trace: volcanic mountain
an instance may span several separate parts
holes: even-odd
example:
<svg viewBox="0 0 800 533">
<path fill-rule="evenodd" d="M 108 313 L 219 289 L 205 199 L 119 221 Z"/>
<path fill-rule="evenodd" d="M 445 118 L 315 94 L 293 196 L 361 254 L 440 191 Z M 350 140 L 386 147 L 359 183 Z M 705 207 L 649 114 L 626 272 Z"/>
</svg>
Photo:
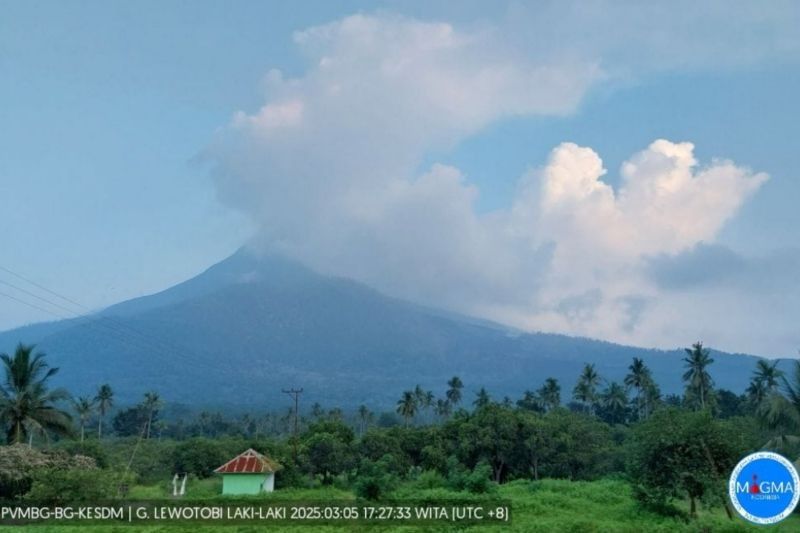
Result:
<svg viewBox="0 0 800 533">
<path fill-rule="evenodd" d="M 600 375 L 609 380 L 621 380 L 634 356 L 644 358 L 665 393 L 680 393 L 683 350 L 665 351 L 629 347 L 601 341 L 544 333 L 524 333 L 488 322 L 420 306 L 382 294 L 362 284 L 347 279 L 324 276 L 278 255 L 257 255 L 243 249 L 195 277 L 159 293 L 130 300 L 82 318 L 28 326 L 0 334 L 0 351 L 10 352 L 18 342 L 36 343 L 52 365 L 62 367 L 55 379 L 74 394 L 91 394 L 101 382 L 111 384 L 121 402 L 138 400 L 145 391 L 157 390 L 164 399 L 194 405 L 284 406 L 288 401 L 281 388 L 304 388 L 303 401 L 348 407 L 364 403 L 376 407 L 392 407 L 403 391 L 419 384 L 441 395 L 447 379 L 457 374 L 466 385 L 465 401 L 471 402 L 474 391 L 483 386 L 496 398 L 520 396 L 524 390 L 539 388 L 546 377 L 556 377 L 562 385 L 562 398 L 567 400 L 583 363 L 594 363 Z M 745 389 L 757 357 L 714 352 L 715 363 L 709 368 L 718 386 L 740 393 Z M 688 345 L 693 339 L 675 339 Z"/>
</svg>

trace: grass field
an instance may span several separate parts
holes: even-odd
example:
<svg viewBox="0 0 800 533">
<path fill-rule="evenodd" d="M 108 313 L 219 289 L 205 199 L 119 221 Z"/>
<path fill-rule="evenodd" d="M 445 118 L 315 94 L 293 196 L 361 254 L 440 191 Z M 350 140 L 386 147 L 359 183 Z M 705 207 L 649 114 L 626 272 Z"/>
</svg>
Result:
<svg viewBox="0 0 800 533">
<path fill-rule="evenodd" d="M 605 480 L 590 482 L 575 482 L 559 480 L 544 480 L 539 482 L 517 481 L 502 486 L 491 496 L 512 501 L 512 520 L 510 525 L 476 526 L 397 526 L 381 525 L 313 526 L 309 525 L 270 527 L 270 531 L 318 531 L 327 532 L 350 531 L 384 531 L 388 532 L 423 531 L 454 531 L 573 532 L 724 532 L 756 531 L 762 528 L 748 524 L 740 519 L 729 520 L 722 509 L 701 510 L 698 519 L 688 522 L 642 511 L 632 499 L 629 484 L 618 480 Z M 276 500 L 331 500 L 354 499 L 353 493 L 332 488 L 278 491 L 262 497 Z M 164 532 L 209 532 L 221 528 L 171 525 L 146 527 L 121 525 L 112 527 L 104 526 L 92 526 L 89 531 L 111 531 L 118 532 L 145 531 L 149 533 Z M 421 499 L 462 498 L 481 499 L 487 496 L 466 495 L 438 489 L 414 490 L 409 487 L 399 489 L 395 497 Z M 166 486 L 134 487 L 131 498 L 160 498 L 166 496 Z M 88 528 L 75 526 L 26 526 L 25 532 L 77 533 Z M 204 481 L 195 486 L 195 498 L 209 497 L 218 495 L 218 479 Z M 800 532 L 800 517 L 794 516 L 778 525 L 769 528 L 775 532 Z M 264 526 L 228 526 L 223 531 L 246 533 L 264 531 Z M 21 531 L 21 528 L 5 527 L 1 531 Z"/>
</svg>

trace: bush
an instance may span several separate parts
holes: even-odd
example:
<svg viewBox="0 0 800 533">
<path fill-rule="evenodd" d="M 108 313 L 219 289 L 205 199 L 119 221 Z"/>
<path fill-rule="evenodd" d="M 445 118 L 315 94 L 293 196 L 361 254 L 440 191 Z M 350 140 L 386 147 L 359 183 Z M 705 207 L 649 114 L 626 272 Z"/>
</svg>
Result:
<svg viewBox="0 0 800 533">
<path fill-rule="evenodd" d="M 469 470 L 452 458 L 448 463 L 448 476 L 447 481 L 451 489 L 461 491 L 467 491 L 474 494 L 482 494 L 496 491 L 497 484 L 491 480 L 492 470 L 491 466 L 485 461 L 479 462 L 472 471 Z"/>
<path fill-rule="evenodd" d="M 375 501 L 379 501 L 398 486 L 398 478 L 390 472 L 389 466 L 396 460 L 390 455 L 386 455 L 378 461 L 363 460 L 360 464 L 358 470 L 357 481 L 355 487 L 356 494 L 360 497 Z"/>
<path fill-rule="evenodd" d="M 116 497 L 120 485 L 125 481 L 124 473 L 107 470 L 70 468 L 72 469 L 46 468 L 37 471 L 33 476 L 32 486 L 25 499 L 46 503 L 57 503 L 87 501 L 99 501 Z"/>
<path fill-rule="evenodd" d="M 45 453 L 22 444 L 0 447 L 0 498 L 19 498 L 28 492 L 32 487 L 34 475 L 40 470 L 51 469 L 78 469 L 91 470 L 96 468 L 96 464 L 93 458 L 79 455 L 70 455 L 64 451 Z"/>
<path fill-rule="evenodd" d="M 204 438 L 193 438 L 178 445 L 173 451 L 173 466 L 174 472 L 181 474 L 188 473 L 193 474 L 200 478 L 206 478 L 212 475 L 215 469 L 233 457 L 226 453 L 220 443 Z"/>
<path fill-rule="evenodd" d="M 447 485 L 447 480 L 438 472 L 434 470 L 426 470 L 419 474 L 413 484 L 416 489 L 425 490 L 429 489 L 442 488 Z"/>
<path fill-rule="evenodd" d="M 58 449 L 72 456 L 83 456 L 92 458 L 98 467 L 103 468 L 109 467 L 108 456 L 105 450 L 99 441 L 95 440 L 86 440 L 82 443 L 78 441 L 68 440 L 59 442 Z"/>
</svg>

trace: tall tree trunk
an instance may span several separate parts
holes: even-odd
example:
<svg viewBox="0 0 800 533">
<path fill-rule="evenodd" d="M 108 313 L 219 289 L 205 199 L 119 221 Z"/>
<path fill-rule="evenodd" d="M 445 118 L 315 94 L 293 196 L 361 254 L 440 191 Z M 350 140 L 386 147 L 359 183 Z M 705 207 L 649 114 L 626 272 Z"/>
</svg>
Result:
<svg viewBox="0 0 800 533">
<path fill-rule="evenodd" d="M 102 438 L 102 428 L 103 414 L 101 414 L 99 418 L 98 425 L 98 440 Z"/>
<path fill-rule="evenodd" d="M 694 496 L 690 496 L 690 515 L 692 518 L 696 518 L 697 516 L 696 500 Z"/>
<path fill-rule="evenodd" d="M 80 442 L 82 443 L 84 442 L 85 430 L 85 426 L 83 422 L 81 424 L 81 438 Z"/>
</svg>

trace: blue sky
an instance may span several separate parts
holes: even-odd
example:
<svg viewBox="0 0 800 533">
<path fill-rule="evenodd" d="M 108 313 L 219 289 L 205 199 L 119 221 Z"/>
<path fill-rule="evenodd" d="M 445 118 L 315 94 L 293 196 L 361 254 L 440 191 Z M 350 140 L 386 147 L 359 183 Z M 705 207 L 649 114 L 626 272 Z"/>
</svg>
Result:
<svg viewBox="0 0 800 533">
<path fill-rule="evenodd" d="M 249 133 L 231 133 L 235 112 L 253 118 L 269 104 L 312 98 L 317 59 L 355 57 L 352 68 L 371 69 L 376 59 L 348 52 L 352 35 L 335 24 L 358 12 L 381 28 L 374 54 L 398 54 L 393 39 L 413 38 L 447 24 L 460 40 L 483 43 L 479 49 L 447 50 L 442 62 L 454 76 L 507 60 L 506 71 L 520 70 L 496 96 L 513 103 L 496 107 L 474 94 L 464 98 L 479 111 L 463 121 L 458 117 L 419 146 L 409 137 L 406 151 L 370 161 L 412 183 L 433 169 L 436 190 L 454 179 L 476 190 L 469 216 L 481 221 L 514 205 L 522 183 L 549 163 L 554 148 L 567 141 L 592 150 L 603 159 L 603 182 L 620 189 L 620 166 L 658 139 L 692 142 L 700 168 L 721 157 L 770 179 L 741 197 L 719 227 L 674 247 L 636 250 L 636 266 L 668 257 L 670 264 L 706 245 L 732 251 L 750 265 L 796 253 L 800 223 L 800 157 L 795 145 L 800 89 L 798 7 L 792 3 L 654 3 L 645 8 L 633 3 L 411 2 L 8 2 L 3 0 L 0 21 L 0 225 L 0 264 L 94 308 L 164 288 L 192 276 L 252 239 L 275 246 L 323 271 L 355 277 L 390 293 L 533 329 L 546 329 L 659 346 L 685 344 L 701 334 L 727 349 L 755 350 L 766 337 L 768 355 L 792 355 L 800 340 L 789 331 L 798 318 L 798 306 L 779 301 L 780 316 L 746 338 L 727 334 L 724 320 L 697 331 L 664 309 L 654 313 L 652 321 L 676 320 L 674 326 L 631 333 L 600 318 L 618 307 L 591 309 L 588 325 L 554 316 L 565 302 L 596 301 L 597 290 L 610 302 L 660 300 L 674 306 L 713 299 L 716 311 L 736 302 L 748 308 L 752 291 L 698 287 L 673 294 L 654 282 L 645 287 L 606 286 L 580 272 L 556 284 L 553 275 L 529 283 L 538 291 L 516 301 L 527 286 L 474 281 L 467 270 L 454 272 L 441 258 L 408 256 L 387 218 L 373 228 L 379 244 L 349 234 L 355 214 L 325 213 L 327 223 L 341 221 L 342 230 L 325 238 L 337 246 L 309 253 L 320 228 L 306 224 L 314 202 L 278 214 L 268 198 L 304 203 L 302 192 L 244 165 L 263 153 L 243 155 Z M 529 69 L 555 66 L 578 90 L 560 100 L 555 91 L 532 98 L 519 88 Z M 2 297 L 0 301 L 0 329 L 54 317 Z M 360 114 L 346 106 L 325 116 L 331 121 L 369 120 L 394 101 L 384 93 L 364 98 L 379 111 Z M 513 256 L 514 268 L 538 262 L 509 248 L 487 250 L 467 242 L 469 261 L 476 255 Z M 349 163 L 359 157 L 362 139 L 356 133 L 342 142 Z M 426 284 L 441 285 L 435 276 L 462 280 L 451 292 L 431 293 Z M 295 32 L 328 24 L 328 33 L 300 44 Z M 505 265 L 474 263 L 474 271 L 504 278 Z M 286 81 L 271 85 L 266 73 L 278 68 L 284 80 L 304 80 L 298 92 Z M 320 173 L 338 177 L 337 162 L 311 159 Z M 390 264 L 363 260 L 378 248 L 395 257 Z M 635 267 L 627 249 L 608 272 Z M 570 233 L 555 245 L 564 251 L 585 241 Z M 427 233 L 425 224 L 451 223 L 421 220 L 401 231 Z M 441 266 L 436 276 L 419 274 L 429 262 Z M 537 278 L 533 268 L 508 277 L 521 280 Z M 749 322 L 744 315 L 729 318 L 729 329 Z M 327 138 L 325 131 L 313 131 L 302 142 Z M 533 240 L 542 254 L 546 247 L 540 231 Z M 264 185 L 254 192 L 241 183 L 255 180 Z M 254 207 L 240 197 L 261 198 L 268 199 Z M 356 71 L 336 72 L 338 82 Z M 282 172 L 298 161 L 287 156 Z M 0 281 L 0 291 L 19 295 Z M 783 262 L 773 268 L 783 273 L 790 268 Z M 218 176 L 243 175 L 243 182 Z M 422 55 L 421 69 L 433 68 Z M 374 182 L 358 181 L 362 191 Z"/>
</svg>

